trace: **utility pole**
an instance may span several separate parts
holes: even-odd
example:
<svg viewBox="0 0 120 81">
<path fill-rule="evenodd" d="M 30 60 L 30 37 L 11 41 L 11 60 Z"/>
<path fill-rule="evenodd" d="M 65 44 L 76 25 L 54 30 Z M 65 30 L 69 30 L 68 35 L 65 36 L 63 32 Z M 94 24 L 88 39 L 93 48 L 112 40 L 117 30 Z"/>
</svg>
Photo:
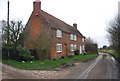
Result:
<svg viewBox="0 0 120 81">
<path fill-rule="evenodd" d="M 9 0 L 8 0 L 7 5 L 8 3 L 8 7 L 7 20 L 7 44 L 9 44 L 9 39 L 10 31 L 9 33 L 10 28 L 9 23 Z M 9 51 L 8 49 L 8 57 L 10 61 L 10 56 Z"/>
<path fill-rule="evenodd" d="M 9 33 L 10 35 L 9 31 L 10 27 L 9 29 L 9 2 L 10 4 L 9 0 L 8 0 L 7 5 L 8 3 L 8 7 L 7 20 L 7 28 L 8 26 L 7 31 L 7 45 L 9 42 Z"/>
</svg>

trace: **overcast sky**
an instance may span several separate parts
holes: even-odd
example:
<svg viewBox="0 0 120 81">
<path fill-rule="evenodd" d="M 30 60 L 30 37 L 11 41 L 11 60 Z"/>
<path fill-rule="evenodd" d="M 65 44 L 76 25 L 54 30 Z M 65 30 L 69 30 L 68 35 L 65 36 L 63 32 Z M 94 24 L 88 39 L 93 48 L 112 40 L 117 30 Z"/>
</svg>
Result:
<svg viewBox="0 0 120 81">
<path fill-rule="evenodd" d="M 101 47 L 104 45 L 109 45 L 107 37 L 107 33 L 106 30 L 108 26 L 108 22 L 115 17 L 116 14 L 117 16 L 118 2 L 120 0 L 40 0 L 41 2 L 41 6 L 42 10 L 43 10 L 50 14 L 54 16 L 71 25 L 73 25 L 73 23 L 77 23 L 78 27 L 78 30 L 86 37 L 91 37 L 95 41 L 97 42 L 99 47 Z M 24 25 L 25 24 L 26 24 L 30 16 L 32 11 L 33 11 L 33 1 L 36 1 L 34 0 L 9 0 L 10 2 L 10 20 L 22 20 Z M 7 18 L 7 0 L 0 0 L 0 20 L 6 20 Z"/>
</svg>

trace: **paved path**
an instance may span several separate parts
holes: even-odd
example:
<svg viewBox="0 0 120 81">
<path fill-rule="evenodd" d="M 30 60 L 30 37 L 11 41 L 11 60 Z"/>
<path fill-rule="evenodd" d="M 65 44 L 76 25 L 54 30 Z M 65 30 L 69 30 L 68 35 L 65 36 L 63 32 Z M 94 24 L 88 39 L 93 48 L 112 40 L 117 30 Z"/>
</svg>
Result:
<svg viewBox="0 0 120 81">
<path fill-rule="evenodd" d="M 2 79 L 54 79 L 62 72 L 60 71 L 47 71 L 41 70 L 43 71 L 39 70 L 25 70 L 14 68 L 10 66 L 3 64 L 2 65 Z"/>
</svg>

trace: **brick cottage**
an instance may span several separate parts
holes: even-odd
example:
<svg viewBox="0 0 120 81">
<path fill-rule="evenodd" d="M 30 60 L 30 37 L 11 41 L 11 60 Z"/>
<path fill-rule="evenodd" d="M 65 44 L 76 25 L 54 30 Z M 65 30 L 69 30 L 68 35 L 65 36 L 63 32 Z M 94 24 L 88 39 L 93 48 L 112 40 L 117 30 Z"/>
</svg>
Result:
<svg viewBox="0 0 120 81">
<path fill-rule="evenodd" d="M 49 37 L 51 42 L 50 44 L 51 44 L 49 56 L 50 59 L 56 58 L 60 58 L 66 56 L 68 54 L 73 54 L 74 56 L 74 51 L 77 50 L 79 50 L 79 53 L 82 54 L 85 52 L 85 38 L 77 29 L 77 24 L 74 23 L 73 26 L 71 26 L 57 18 L 49 14 L 42 10 L 41 9 L 41 2 L 38 0 L 37 0 L 33 2 L 33 11 L 26 25 L 24 30 L 26 33 L 26 37 L 23 39 L 27 39 L 29 40 L 24 40 L 24 46 L 31 50 L 31 49 L 35 49 L 33 45 L 35 44 L 31 42 L 29 42 L 27 41 L 34 40 L 36 36 L 37 39 L 37 37 L 40 33 L 41 32 L 45 32 L 48 36 Z M 43 36 L 44 38 L 44 33 Z M 36 42 L 38 42 L 37 40 Z M 27 45 L 26 43 L 27 43 L 28 43 Z"/>
</svg>

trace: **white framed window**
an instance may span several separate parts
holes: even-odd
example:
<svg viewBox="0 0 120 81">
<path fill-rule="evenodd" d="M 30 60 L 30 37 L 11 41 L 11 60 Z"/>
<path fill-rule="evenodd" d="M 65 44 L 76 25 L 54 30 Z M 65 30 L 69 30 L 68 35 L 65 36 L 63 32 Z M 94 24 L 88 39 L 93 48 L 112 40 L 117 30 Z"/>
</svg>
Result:
<svg viewBox="0 0 120 81">
<path fill-rule="evenodd" d="M 73 34 L 70 34 L 70 40 L 73 40 Z"/>
<path fill-rule="evenodd" d="M 76 41 L 77 40 L 77 36 L 75 34 L 74 36 L 74 40 Z"/>
<path fill-rule="evenodd" d="M 86 39 L 82 38 L 82 42 L 85 42 L 85 40 Z"/>
<path fill-rule="evenodd" d="M 62 35 L 62 31 L 57 29 L 56 33 L 57 37 L 60 37 L 61 39 Z"/>
<path fill-rule="evenodd" d="M 85 50 L 85 46 L 83 44 L 82 46 L 82 50 Z"/>
<path fill-rule="evenodd" d="M 62 44 L 57 44 L 57 52 L 62 52 Z"/>
<path fill-rule="evenodd" d="M 73 51 L 74 51 L 74 47 L 72 43 L 70 46 L 70 50 Z"/>
<path fill-rule="evenodd" d="M 74 45 L 74 51 L 78 50 L 77 49 L 77 45 Z"/>
</svg>

